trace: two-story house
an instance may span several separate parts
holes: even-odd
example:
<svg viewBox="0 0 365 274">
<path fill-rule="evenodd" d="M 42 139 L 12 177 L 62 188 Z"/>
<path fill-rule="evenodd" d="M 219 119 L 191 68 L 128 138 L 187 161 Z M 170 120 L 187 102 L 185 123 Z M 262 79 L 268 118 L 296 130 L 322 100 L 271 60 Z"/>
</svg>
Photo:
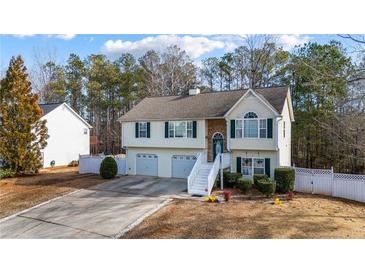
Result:
<svg viewBox="0 0 365 274">
<path fill-rule="evenodd" d="M 208 194 L 218 173 L 218 167 L 230 167 L 231 172 L 238 172 L 250 177 L 254 174 L 266 174 L 273 178 L 275 168 L 281 166 L 291 166 L 291 123 L 294 119 L 289 87 L 273 87 L 266 88 L 219 92 L 200 93 L 199 89 L 191 89 L 188 96 L 175 96 L 149 97 L 144 99 L 130 111 L 120 118 L 122 125 L 122 144 L 126 149 L 128 174 L 137 175 L 147 175 L 165 177 L 188 178 L 188 191 L 193 194 Z"/>
</svg>

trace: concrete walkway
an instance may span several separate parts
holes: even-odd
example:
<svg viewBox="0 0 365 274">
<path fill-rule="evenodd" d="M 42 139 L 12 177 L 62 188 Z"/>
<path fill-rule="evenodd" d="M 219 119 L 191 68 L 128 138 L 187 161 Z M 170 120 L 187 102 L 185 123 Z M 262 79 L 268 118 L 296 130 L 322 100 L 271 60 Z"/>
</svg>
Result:
<svg viewBox="0 0 365 274">
<path fill-rule="evenodd" d="M 118 237 L 136 221 L 140 221 L 149 214 L 153 212 L 171 198 L 183 195 L 186 190 L 186 180 L 181 179 L 159 178 L 144 176 L 125 176 L 113 181 L 98 185 L 92 188 L 79 191 L 19 214 L 11 218 L 4 221 L 0 221 L 0 238 L 30 238 L 34 239 L 45 238 L 113 238 Z"/>
</svg>

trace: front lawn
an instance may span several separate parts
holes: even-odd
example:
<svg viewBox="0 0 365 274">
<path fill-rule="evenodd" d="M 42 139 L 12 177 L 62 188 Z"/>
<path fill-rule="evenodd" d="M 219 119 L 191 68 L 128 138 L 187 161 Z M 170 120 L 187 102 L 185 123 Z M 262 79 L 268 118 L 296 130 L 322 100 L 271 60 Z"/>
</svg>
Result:
<svg viewBox="0 0 365 274">
<path fill-rule="evenodd" d="M 283 201 L 281 205 L 273 205 L 272 199 L 246 200 L 234 199 L 227 203 L 220 204 L 189 200 L 176 200 L 145 220 L 138 226 L 123 236 L 123 238 L 243 238 L 261 239 L 282 238 L 365 238 L 365 204 L 316 195 L 297 194 L 292 201 Z"/>
</svg>

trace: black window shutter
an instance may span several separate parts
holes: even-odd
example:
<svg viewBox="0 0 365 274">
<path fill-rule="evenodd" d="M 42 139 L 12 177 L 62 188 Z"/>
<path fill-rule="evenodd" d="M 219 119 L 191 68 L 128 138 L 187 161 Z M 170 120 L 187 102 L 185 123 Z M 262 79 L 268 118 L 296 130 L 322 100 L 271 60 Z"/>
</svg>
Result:
<svg viewBox="0 0 365 274">
<path fill-rule="evenodd" d="M 193 138 L 197 138 L 197 121 L 193 121 Z"/>
<path fill-rule="evenodd" d="M 165 122 L 165 138 L 169 138 L 169 122 Z"/>
<path fill-rule="evenodd" d="M 150 122 L 147 122 L 147 138 L 150 138 Z"/>
<path fill-rule="evenodd" d="M 237 173 L 241 173 L 241 157 L 237 157 L 236 160 L 236 166 L 237 164 L 236 171 Z"/>
<path fill-rule="evenodd" d="M 273 138 L 273 120 L 274 119 L 271 118 L 267 119 L 267 138 Z"/>
<path fill-rule="evenodd" d="M 270 158 L 265 158 L 265 173 L 269 178 L 270 176 Z"/>
<path fill-rule="evenodd" d="M 137 121 L 135 124 L 135 138 L 139 138 L 139 124 Z"/>
<path fill-rule="evenodd" d="M 235 120 L 231 120 L 230 124 L 231 138 L 235 138 Z"/>
</svg>

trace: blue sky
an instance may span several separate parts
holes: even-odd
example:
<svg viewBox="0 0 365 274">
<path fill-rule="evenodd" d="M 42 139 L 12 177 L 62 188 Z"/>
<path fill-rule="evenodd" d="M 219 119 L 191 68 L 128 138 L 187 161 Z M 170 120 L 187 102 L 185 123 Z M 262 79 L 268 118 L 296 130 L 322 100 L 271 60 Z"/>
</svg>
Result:
<svg viewBox="0 0 365 274">
<path fill-rule="evenodd" d="M 22 55 L 29 69 L 33 66 L 35 60 L 34 56 L 39 55 L 42 60 L 51 58 L 62 64 L 66 61 L 70 53 L 75 53 L 79 55 L 83 58 L 90 54 L 96 54 L 101 53 L 106 54 L 109 58 L 114 59 L 124 52 L 129 52 L 139 57 L 145 52 L 150 49 L 161 50 L 167 46 L 172 44 L 176 44 L 187 52 L 198 64 L 201 59 L 212 56 L 220 56 L 243 43 L 244 35 L 150 35 L 129 35 L 88 34 L 86 35 L 0 35 L 0 50 L 1 60 L 0 69 L 5 70 L 12 55 Z M 295 45 L 313 41 L 321 43 L 325 43 L 333 39 L 343 42 L 345 46 L 350 48 L 352 45 L 349 40 L 343 39 L 336 35 L 278 35 L 278 42 L 286 49 L 291 50 Z"/>
</svg>

